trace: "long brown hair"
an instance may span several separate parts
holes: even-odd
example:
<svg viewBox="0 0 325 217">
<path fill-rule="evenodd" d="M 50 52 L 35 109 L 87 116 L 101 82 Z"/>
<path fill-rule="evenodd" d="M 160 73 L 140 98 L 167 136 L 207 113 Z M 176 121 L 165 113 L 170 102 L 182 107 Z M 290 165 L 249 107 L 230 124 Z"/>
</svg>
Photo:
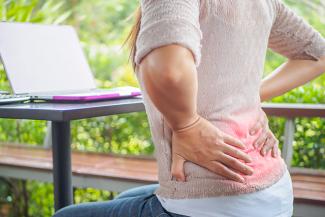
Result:
<svg viewBox="0 0 325 217">
<path fill-rule="evenodd" d="M 132 17 L 134 17 L 134 21 L 135 20 L 130 32 L 129 33 L 127 37 L 122 46 L 123 46 L 127 43 L 130 50 L 128 61 L 130 61 L 130 57 L 132 60 L 132 65 L 134 72 L 136 67 L 135 62 L 136 44 L 137 37 L 140 29 L 141 19 L 141 9 L 140 4 L 136 9 L 134 13 L 128 18 L 126 19 L 128 20 Z"/>
</svg>

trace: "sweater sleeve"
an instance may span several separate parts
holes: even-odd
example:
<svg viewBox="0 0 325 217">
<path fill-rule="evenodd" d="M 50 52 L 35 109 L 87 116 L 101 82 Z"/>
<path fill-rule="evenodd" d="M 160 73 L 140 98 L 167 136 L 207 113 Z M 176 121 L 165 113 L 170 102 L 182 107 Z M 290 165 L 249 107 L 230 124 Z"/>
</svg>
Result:
<svg viewBox="0 0 325 217">
<path fill-rule="evenodd" d="M 280 0 L 274 0 L 275 12 L 274 20 L 269 39 L 268 46 L 270 49 L 288 58 L 293 59 L 319 60 L 320 57 L 325 56 L 325 41 L 321 34 L 317 31 L 301 17 L 296 14 L 293 10 L 289 8 Z"/>
<path fill-rule="evenodd" d="M 140 28 L 136 42 L 135 64 L 139 64 L 144 56 L 154 49 L 169 44 L 178 44 L 187 48 L 192 52 L 196 66 L 200 65 L 201 55 L 201 45 L 202 33 L 200 29 L 199 18 L 200 4 L 200 0 L 141 0 L 141 12 L 142 14 Z"/>
</svg>

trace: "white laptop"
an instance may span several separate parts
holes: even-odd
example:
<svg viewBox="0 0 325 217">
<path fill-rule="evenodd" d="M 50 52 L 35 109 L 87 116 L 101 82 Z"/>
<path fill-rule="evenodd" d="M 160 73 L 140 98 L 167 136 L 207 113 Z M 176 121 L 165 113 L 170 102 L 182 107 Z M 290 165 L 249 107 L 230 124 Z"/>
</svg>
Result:
<svg viewBox="0 0 325 217">
<path fill-rule="evenodd" d="M 32 100 L 37 99 L 59 101 L 88 101 L 132 97 L 141 95 L 140 89 L 135 87 L 127 86 L 109 89 L 97 89 L 95 83 L 93 75 L 80 45 L 78 37 L 73 27 L 65 25 L 49 25 L 25 23 L 5 22 L 0 22 L 0 53 L 2 62 L 13 90 L 14 94 L 28 96 Z"/>
</svg>

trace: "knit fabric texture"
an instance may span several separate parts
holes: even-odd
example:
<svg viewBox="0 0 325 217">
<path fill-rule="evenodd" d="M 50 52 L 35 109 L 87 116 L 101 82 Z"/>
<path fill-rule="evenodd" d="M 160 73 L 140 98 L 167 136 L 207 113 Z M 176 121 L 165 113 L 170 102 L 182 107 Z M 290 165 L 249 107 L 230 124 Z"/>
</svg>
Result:
<svg viewBox="0 0 325 217">
<path fill-rule="evenodd" d="M 142 15 L 140 29 L 136 43 L 135 63 L 138 66 L 143 58 L 153 49 L 170 44 L 179 44 L 189 49 L 193 54 L 197 68 L 198 84 L 197 112 L 221 130 L 243 141 L 247 145 L 245 150 L 253 159 L 253 163 L 248 163 L 254 170 L 254 175 L 244 175 L 245 182 L 241 183 L 225 178 L 189 161 L 185 162 L 184 167 L 187 182 L 178 182 L 171 176 L 171 130 L 168 126 L 163 116 L 154 105 L 147 94 L 141 74 L 136 67 L 136 74 L 142 93 L 153 142 L 155 146 L 155 155 L 158 165 L 158 175 L 160 186 L 155 193 L 161 197 L 178 199 L 185 198 L 199 198 L 232 195 L 254 192 L 269 187 L 280 179 L 287 169 L 285 162 L 280 156 L 273 158 L 270 151 L 267 156 L 260 155 L 260 151 L 252 146 L 253 141 L 259 136 L 261 130 L 253 136 L 249 135 L 249 130 L 257 120 L 261 107 L 259 92 L 260 84 L 262 79 L 266 52 L 268 48 L 290 59 L 301 59 L 316 60 L 325 55 L 325 39 L 305 21 L 279 0 L 140 0 Z"/>
</svg>

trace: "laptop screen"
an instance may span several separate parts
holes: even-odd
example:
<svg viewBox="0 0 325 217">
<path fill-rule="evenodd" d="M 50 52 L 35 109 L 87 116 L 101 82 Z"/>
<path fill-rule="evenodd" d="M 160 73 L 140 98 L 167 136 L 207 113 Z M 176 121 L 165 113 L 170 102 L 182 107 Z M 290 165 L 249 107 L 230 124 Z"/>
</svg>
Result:
<svg viewBox="0 0 325 217">
<path fill-rule="evenodd" d="M 47 25 L 24 23 L 8 23 L 2 22 L 0 25 L 0 55 L 13 90 L 15 94 L 49 92 L 82 90 L 95 88 L 95 82 L 87 61 L 80 45 L 78 37 L 74 29 L 69 26 Z"/>
</svg>

